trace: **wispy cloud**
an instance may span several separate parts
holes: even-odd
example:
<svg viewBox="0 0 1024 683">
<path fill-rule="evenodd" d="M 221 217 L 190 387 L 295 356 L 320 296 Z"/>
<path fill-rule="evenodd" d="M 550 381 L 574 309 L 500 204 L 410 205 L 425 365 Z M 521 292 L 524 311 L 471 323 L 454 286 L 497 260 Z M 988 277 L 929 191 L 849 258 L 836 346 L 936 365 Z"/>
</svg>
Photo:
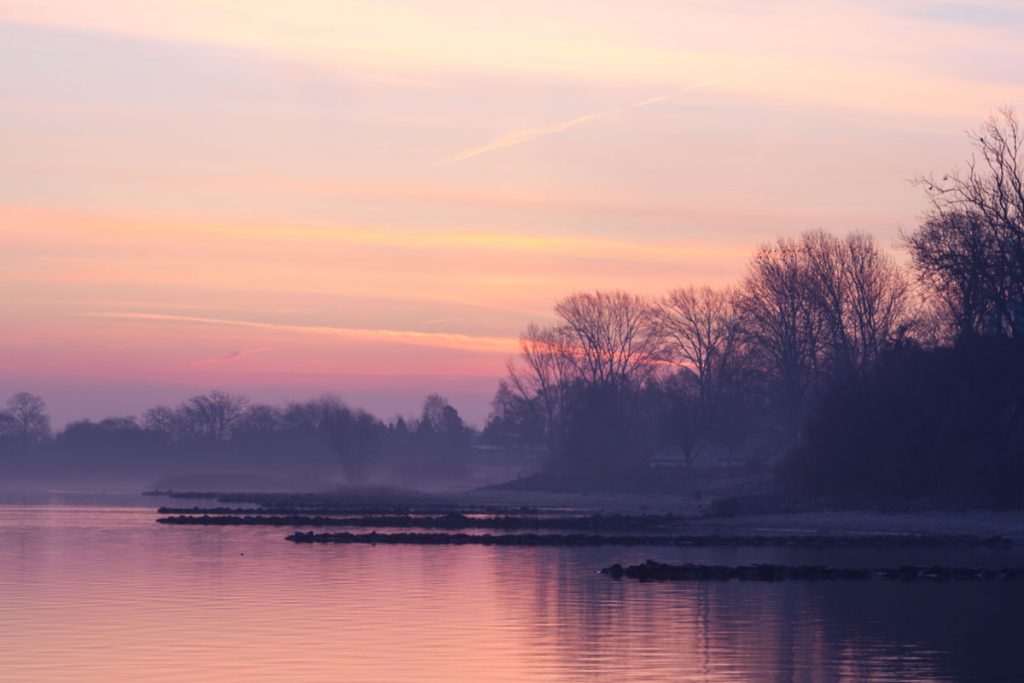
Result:
<svg viewBox="0 0 1024 683">
<path fill-rule="evenodd" d="M 570 129 L 593 121 L 665 101 L 677 95 L 705 87 L 721 81 L 715 80 L 689 86 L 665 95 L 648 98 L 628 105 L 609 110 L 584 115 L 554 124 L 515 131 L 501 136 L 485 144 L 469 148 L 449 159 L 439 161 L 434 165 L 444 165 L 463 161 L 501 149 L 515 146 Z"/>
<path fill-rule="evenodd" d="M 212 364 L 231 363 L 252 355 L 268 351 L 271 349 L 264 347 L 259 348 L 247 349 L 241 349 L 229 352 L 225 354 L 204 359 L 195 362 L 192 366 L 199 366 Z"/>
<path fill-rule="evenodd" d="M 80 315 L 84 317 L 174 323 L 237 327 L 293 333 L 332 335 L 354 340 L 358 340 L 421 346 L 487 353 L 512 353 L 517 347 L 518 339 L 509 337 L 475 336 L 455 333 L 425 332 L 409 330 L 396 330 L 274 323 L 257 321 L 139 312 L 87 312 Z"/>
</svg>

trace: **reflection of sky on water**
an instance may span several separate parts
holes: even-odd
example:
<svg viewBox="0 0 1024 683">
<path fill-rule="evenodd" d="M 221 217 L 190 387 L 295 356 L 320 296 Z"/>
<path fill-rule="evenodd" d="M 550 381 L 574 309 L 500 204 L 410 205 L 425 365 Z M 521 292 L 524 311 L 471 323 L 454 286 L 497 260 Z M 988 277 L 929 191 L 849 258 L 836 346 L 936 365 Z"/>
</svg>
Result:
<svg viewBox="0 0 1024 683">
<path fill-rule="evenodd" d="M 908 553 L 722 548 L 521 548 L 382 546 L 297 546 L 284 542 L 281 528 L 176 528 L 154 525 L 152 508 L 69 506 L 5 506 L 0 517 L 0 646 L 7 675 L 17 680 L 81 680 L 86 679 L 187 680 L 640 680 L 875 679 L 998 677 L 1012 671 L 1007 629 L 1024 594 L 1019 584 L 779 583 L 689 583 L 643 584 L 613 581 L 593 572 L 613 562 L 632 562 L 652 556 L 665 561 L 885 564 L 936 561 L 988 564 L 1020 562 L 1020 552 L 916 550 Z"/>
</svg>

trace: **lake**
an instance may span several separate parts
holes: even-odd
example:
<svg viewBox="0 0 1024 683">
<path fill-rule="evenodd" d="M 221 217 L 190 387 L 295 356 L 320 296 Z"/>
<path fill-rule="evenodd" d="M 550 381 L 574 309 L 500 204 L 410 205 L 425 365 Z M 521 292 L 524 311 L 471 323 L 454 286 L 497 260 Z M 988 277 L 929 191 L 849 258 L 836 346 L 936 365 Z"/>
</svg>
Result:
<svg viewBox="0 0 1024 683">
<path fill-rule="evenodd" d="M 779 582 L 709 582 L 642 584 L 596 574 L 600 567 L 652 558 L 662 561 L 819 563 L 871 566 L 934 562 L 999 566 L 1024 562 L 1019 550 L 962 549 L 893 551 L 747 548 L 598 548 L 438 546 L 296 545 L 283 540 L 289 529 L 250 527 L 173 527 L 155 524 L 155 508 L 167 500 L 130 495 L 6 494 L 0 509 L 0 681 L 635 681 L 1024 680 L 1019 624 L 1024 602 L 1024 583 Z"/>
</svg>

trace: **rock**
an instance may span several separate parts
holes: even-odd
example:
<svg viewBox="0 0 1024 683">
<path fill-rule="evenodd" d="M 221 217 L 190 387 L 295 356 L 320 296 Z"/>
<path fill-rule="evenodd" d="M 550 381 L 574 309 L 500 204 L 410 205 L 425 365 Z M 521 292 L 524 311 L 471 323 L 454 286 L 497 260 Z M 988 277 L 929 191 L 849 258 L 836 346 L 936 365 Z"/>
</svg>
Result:
<svg viewBox="0 0 1024 683">
<path fill-rule="evenodd" d="M 601 570 L 601 573 L 606 574 L 610 576 L 614 579 L 621 579 L 623 575 L 623 567 L 617 563 Z"/>
</svg>

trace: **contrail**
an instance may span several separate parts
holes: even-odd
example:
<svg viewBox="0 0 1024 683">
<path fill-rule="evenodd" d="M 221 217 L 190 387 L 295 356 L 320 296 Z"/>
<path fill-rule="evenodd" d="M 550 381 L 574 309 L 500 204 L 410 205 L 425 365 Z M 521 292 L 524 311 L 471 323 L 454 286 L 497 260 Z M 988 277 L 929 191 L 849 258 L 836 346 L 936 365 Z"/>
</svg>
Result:
<svg viewBox="0 0 1024 683">
<path fill-rule="evenodd" d="M 665 95 L 650 98 L 628 105 L 605 111 L 585 115 L 551 125 L 515 131 L 499 137 L 486 144 L 466 149 L 452 158 L 436 162 L 435 166 L 455 163 L 505 148 L 514 146 L 534 140 L 541 137 L 561 132 L 588 122 L 658 103 L 680 94 L 709 86 L 722 81 L 718 79 L 689 86 Z"/>
<path fill-rule="evenodd" d="M 83 312 L 78 315 L 84 317 L 175 323 L 186 323 L 216 326 L 228 326 L 286 332 L 333 335 L 355 339 L 460 350 L 499 353 L 507 353 L 515 349 L 518 339 L 501 337 L 477 336 L 455 333 L 427 332 L 418 331 L 341 327 L 317 325 L 302 325 L 182 315 L 139 312 Z"/>
</svg>

